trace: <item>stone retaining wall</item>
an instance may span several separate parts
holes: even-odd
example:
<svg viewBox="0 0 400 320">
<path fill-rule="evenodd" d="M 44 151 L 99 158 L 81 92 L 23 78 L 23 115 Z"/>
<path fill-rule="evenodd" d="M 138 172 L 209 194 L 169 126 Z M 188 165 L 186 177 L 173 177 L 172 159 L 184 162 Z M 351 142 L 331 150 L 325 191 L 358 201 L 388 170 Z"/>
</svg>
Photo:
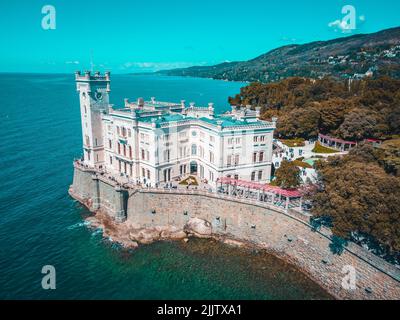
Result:
<svg viewBox="0 0 400 320">
<path fill-rule="evenodd" d="M 294 212 L 288 212 L 257 202 L 227 197 L 205 192 L 170 191 L 158 189 L 131 189 L 122 202 L 124 207 L 122 209 L 119 195 L 114 184 L 106 179 L 93 179 L 93 172 L 76 169 L 70 193 L 79 195 L 78 199 L 94 205 L 91 209 L 96 211 L 96 183 L 99 183 L 100 207 L 115 217 L 125 209 L 127 222 L 145 228 L 172 225 L 182 229 L 190 218 L 198 218 L 211 222 L 213 234 L 220 237 L 244 241 L 266 250 L 292 263 L 336 297 L 343 299 L 400 299 L 400 271 L 388 263 L 354 244 L 350 244 L 341 255 L 334 255 L 330 249 L 330 231 L 326 229 L 316 232 L 308 224 L 308 218 Z M 346 290 L 341 284 L 347 273 L 341 272 L 349 266 L 353 267 L 356 273 L 356 289 Z"/>
</svg>

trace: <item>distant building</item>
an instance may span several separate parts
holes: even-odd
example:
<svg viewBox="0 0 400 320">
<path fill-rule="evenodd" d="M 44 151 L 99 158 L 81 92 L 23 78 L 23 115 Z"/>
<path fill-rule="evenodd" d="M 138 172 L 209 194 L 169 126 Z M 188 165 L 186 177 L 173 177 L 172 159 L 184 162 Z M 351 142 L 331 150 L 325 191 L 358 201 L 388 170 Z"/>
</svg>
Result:
<svg viewBox="0 0 400 320">
<path fill-rule="evenodd" d="M 171 181 L 176 178 L 190 174 L 195 175 L 215 186 L 218 178 L 225 177 L 263 183 L 271 182 L 272 143 L 275 121 L 271 122 L 259 120 L 259 107 L 252 111 L 249 107 L 233 107 L 231 112 L 219 115 L 215 114 L 212 102 L 207 107 L 198 107 L 191 103 L 187 106 L 183 100 L 179 103 L 161 102 L 153 98 L 148 102 L 140 98 L 135 102 L 129 102 L 127 98 L 122 109 L 115 108 L 109 103 L 110 83 L 110 73 L 104 75 L 76 72 L 75 77 L 80 100 L 83 142 L 83 164 L 101 169 L 111 174 L 126 177 L 133 180 L 152 184 Z"/>
</svg>

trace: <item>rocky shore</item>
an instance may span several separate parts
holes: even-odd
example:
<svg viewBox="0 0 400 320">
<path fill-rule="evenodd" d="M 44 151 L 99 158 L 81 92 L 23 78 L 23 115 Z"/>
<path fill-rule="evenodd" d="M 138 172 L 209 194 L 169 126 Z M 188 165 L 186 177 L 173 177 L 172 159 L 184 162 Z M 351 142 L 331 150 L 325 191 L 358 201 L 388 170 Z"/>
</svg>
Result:
<svg viewBox="0 0 400 320">
<path fill-rule="evenodd" d="M 136 248 L 140 245 L 150 244 L 156 241 L 178 240 L 188 242 L 191 237 L 215 239 L 229 245 L 239 247 L 250 247 L 249 243 L 213 234 L 211 224 L 207 221 L 197 218 L 190 218 L 182 230 L 174 226 L 161 226 L 146 228 L 127 222 L 121 223 L 117 223 L 105 212 L 99 210 L 85 219 L 90 227 L 94 229 L 102 229 L 104 237 L 110 239 L 110 241 L 120 244 L 122 247 L 132 249 Z"/>
</svg>

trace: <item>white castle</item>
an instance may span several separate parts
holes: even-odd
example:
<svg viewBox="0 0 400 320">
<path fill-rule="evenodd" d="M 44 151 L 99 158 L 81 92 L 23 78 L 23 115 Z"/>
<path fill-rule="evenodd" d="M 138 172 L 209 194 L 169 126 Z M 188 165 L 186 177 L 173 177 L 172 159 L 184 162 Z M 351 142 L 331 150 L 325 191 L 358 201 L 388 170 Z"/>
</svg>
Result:
<svg viewBox="0 0 400 320">
<path fill-rule="evenodd" d="M 98 72 L 92 74 L 88 71 L 83 74 L 76 72 L 75 77 L 80 100 L 83 143 L 83 165 L 103 170 L 117 177 L 123 176 L 130 180 L 152 185 L 156 185 L 193 175 L 215 188 L 218 179 L 224 177 L 264 183 L 270 182 L 272 157 L 272 142 L 276 121 L 270 122 L 259 120 L 260 109 L 252 110 L 248 107 L 232 107 L 232 112 L 216 115 L 213 104 L 209 103 L 207 107 L 198 107 L 192 102 L 188 107 L 183 100 L 179 103 L 161 102 L 152 97 L 150 101 L 145 101 L 140 97 L 135 103 L 125 99 L 123 108 L 116 108 L 109 103 L 110 85 L 110 72 L 102 75 Z"/>
</svg>

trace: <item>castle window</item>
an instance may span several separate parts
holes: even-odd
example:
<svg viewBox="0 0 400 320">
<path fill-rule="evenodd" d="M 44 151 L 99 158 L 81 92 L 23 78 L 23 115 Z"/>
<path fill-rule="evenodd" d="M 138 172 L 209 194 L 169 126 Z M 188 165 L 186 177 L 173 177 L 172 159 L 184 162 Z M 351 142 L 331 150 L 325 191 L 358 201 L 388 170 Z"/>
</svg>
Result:
<svg viewBox="0 0 400 320">
<path fill-rule="evenodd" d="M 232 157 L 233 156 L 229 155 L 227 157 L 227 166 L 230 167 L 232 163 Z"/>
<path fill-rule="evenodd" d="M 214 163 L 214 153 L 210 151 L 209 154 L 209 161 L 212 163 Z"/>
<path fill-rule="evenodd" d="M 251 181 L 255 181 L 255 174 L 257 174 L 253 171 L 251 174 Z"/>
<path fill-rule="evenodd" d="M 229 138 L 228 141 L 229 146 L 230 145 L 233 144 L 233 140 L 235 140 L 233 138 Z"/>
<path fill-rule="evenodd" d="M 149 151 L 146 151 L 146 160 L 149 161 L 150 155 Z"/>
<path fill-rule="evenodd" d="M 191 147 L 191 151 L 192 155 L 197 155 L 197 147 L 194 143 Z"/>
<path fill-rule="evenodd" d="M 260 136 L 260 141 L 263 142 L 265 141 L 265 136 Z"/>
<path fill-rule="evenodd" d="M 239 179 L 239 175 L 237 174 L 235 174 L 234 177 L 235 180 L 238 180 Z"/>
<path fill-rule="evenodd" d="M 241 142 L 241 138 L 236 138 L 236 144 L 240 144 Z"/>
<path fill-rule="evenodd" d="M 109 148 L 112 149 L 112 142 L 110 138 L 109 141 Z"/>
<path fill-rule="evenodd" d="M 263 171 L 258 171 L 258 179 L 259 181 L 262 180 L 263 176 Z"/>
<path fill-rule="evenodd" d="M 121 153 L 120 143 L 118 141 L 117 147 L 118 145 L 118 154 L 122 154 Z"/>
<path fill-rule="evenodd" d="M 211 171 L 209 171 L 209 180 L 212 181 L 214 180 L 214 173 Z"/>
<path fill-rule="evenodd" d="M 150 179 L 151 175 L 150 177 L 150 172 L 151 171 L 147 170 L 147 178 Z"/>
<path fill-rule="evenodd" d="M 168 149 L 166 150 L 164 150 L 164 161 L 170 161 L 170 150 Z"/>
<path fill-rule="evenodd" d="M 87 114 L 87 108 L 85 104 L 84 107 L 84 113 Z"/>
<path fill-rule="evenodd" d="M 143 167 L 142 169 L 142 177 L 146 178 L 144 177 L 146 177 L 145 173 L 145 169 Z"/>
<path fill-rule="evenodd" d="M 123 153 L 125 157 L 126 155 L 126 146 L 124 143 L 123 148 Z"/>
<path fill-rule="evenodd" d="M 109 159 L 111 166 L 113 162 L 112 161 L 112 156 L 110 156 Z"/>
<path fill-rule="evenodd" d="M 257 159 L 257 152 L 254 152 L 253 155 L 253 163 L 256 163 Z"/>
<path fill-rule="evenodd" d="M 120 132 L 120 127 L 119 126 L 115 127 L 117 128 L 117 133 L 119 136 Z"/>
<path fill-rule="evenodd" d="M 131 131 L 132 130 L 128 129 L 128 137 L 131 137 Z"/>
<path fill-rule="evenodd" d="M 259 157 L 259 162 L 263 162 L 264 160 L 264 152 L 260 152 Z"/>
<path fill-rule="evenodd" d="M 132 148 L 133 147 L 129 146 L 129 156 L 132 160 Z"/>
<path fill-rule="evenodd" d="M 258 142 L 258 136 L 254 136 L 253 139 L 254 142 Z"/>
<path fill-rule="evenodd" d="M 235 155 L 235 165 L 239 165 L 239 161 L 240 161 L 239 155 Z"/>
<path fill-rule="evenodd" d="M 144 160 L 145 160 L 145 150 L 143 149 L 141 149 L 141 159 Z"/>
<path fill-rule="evenodd" d="M 95 140 L 95 146 L 98 146 L 98 141 L 96 137 Z"/>
</svg>

